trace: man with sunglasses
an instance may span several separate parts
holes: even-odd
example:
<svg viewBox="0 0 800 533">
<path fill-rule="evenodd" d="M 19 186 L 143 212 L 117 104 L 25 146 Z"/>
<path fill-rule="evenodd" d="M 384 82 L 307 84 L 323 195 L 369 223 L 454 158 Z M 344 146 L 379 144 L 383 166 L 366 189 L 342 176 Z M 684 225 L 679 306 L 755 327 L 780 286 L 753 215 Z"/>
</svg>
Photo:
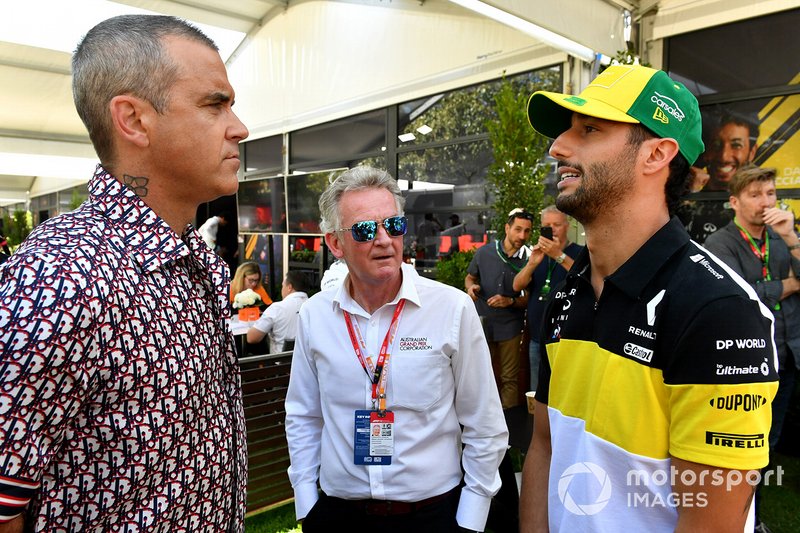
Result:
<svg viewBox="0 0 800 533">
<path fill-rule="evenodd" d="M 498 366 L 500 396 L 504 410 L 520 404 L 518 383 L 519 375 L 520 348 L 528 297 L 523 291 L 515 291 L 513 287 L 514 277 L 526 266 L 529 250 L 525 245 L 531 234 L 534 216 L 521 208 L 515 208 L 508 214 L 504 238 L 478 249 L 468 267 L 465 279 L 465 288 L 481 316 L 493 363 Z"/>
<path fill-rule="evenodd" d="M 430 533 L 484 530 L 492 497 L 500 488 L 498 468 L 507 446 L 508 434 L 492 373 L 488 350 L 474 305 L 463 292 L 420 276 L 402 261 L 403 237 L 407 229 L 403 198 L 395 180 L 385 171 L 358 166 L 337 177 L 319 199 L 325 241 L 335 257 L 346 260 L 349 272 L 340 287 L 315 294 L 301 308 L 286 404 L 286 431 L 291 461 L 288 473 L 294 489 L 296 514 L 306 533 L 332 530 Z"/>
</svg>

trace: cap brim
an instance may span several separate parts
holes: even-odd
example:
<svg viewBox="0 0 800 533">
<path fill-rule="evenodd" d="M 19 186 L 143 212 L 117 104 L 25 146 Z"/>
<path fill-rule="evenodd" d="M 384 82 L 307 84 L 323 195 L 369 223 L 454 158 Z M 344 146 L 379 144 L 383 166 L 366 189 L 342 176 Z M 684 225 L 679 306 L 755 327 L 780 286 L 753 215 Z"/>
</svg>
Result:
<svg viewBox="0 0 800 533">
<path fill-rule="evenodd" d="M 570 127 L 573 113 L 578 113 L 611 121 L 631 123 L 639 123 L 639 121 L 614 107 L 596 99 L 587 99 L 580 96 L 570 95 L 545 91 L 537 91 L 530 97 L 527 109 L 529 121 L 532 127 L 541 134 L 551 138 L 556 138 Z"/>
</svg>

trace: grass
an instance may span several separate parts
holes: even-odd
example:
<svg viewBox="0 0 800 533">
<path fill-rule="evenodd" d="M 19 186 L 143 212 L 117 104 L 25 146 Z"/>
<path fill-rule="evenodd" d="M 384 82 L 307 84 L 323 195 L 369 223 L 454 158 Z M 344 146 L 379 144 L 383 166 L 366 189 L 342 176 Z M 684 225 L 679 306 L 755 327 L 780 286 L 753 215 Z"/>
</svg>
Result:
<svg viewBox="0 0 800 533">
<path fill-rule="evenodd" d="M 800 457 L 777 452 L 774 455 L 772 469 L 777 472 L 778 465 L 783 469 L 779 485 L 775 473 L 770 480 L 770 485 L 763 486 L 761 516 L 773 533 L 795 533 L 800 531 L 800 475 Z M 302 533 L 295 519 L 293 503 L 287 503 L 250 516 L 246 520 L 246 533 Z M 515 467 L 519 465 L 521 457 L 512 455 Z"/>
<path fill-rule="evenodd" d="M 248 533 L 301 533 L 301 528 L 295 519 L 294 504 L 290 503 L 280 505 L 247 517 L 245 521 L 245 531 Z"/>
<path fill-rule="evenodd" d="M 776 470 L 780 466 L 783 471 L 779 486 L 776 482 L 777 480 L 774 474 L 770 485 L 762 487 L 761 517 L 773 533 L 795 533 L 800 531 L 800 491 L 800 457 L 787 455 L 776 452 L 773 459 L 772 469 Z"/>
</svg>

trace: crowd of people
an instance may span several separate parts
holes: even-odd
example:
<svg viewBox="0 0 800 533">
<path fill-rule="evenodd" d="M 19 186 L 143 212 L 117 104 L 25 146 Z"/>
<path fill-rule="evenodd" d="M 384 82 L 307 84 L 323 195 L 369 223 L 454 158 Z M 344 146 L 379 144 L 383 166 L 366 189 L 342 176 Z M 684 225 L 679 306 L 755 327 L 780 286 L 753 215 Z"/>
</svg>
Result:
<svg viewBox="0 0 800 533">
<path fill-rule="evenodd" d="M 762 470 L 777 442 L 800 364 L 800 246 L 792 214 L 776 207 L 775 170 L 751 165 L 756 146 L 746 125 L 721 121 L 715 129 L 724 143 L 705 147 L 707 178 L 693 166 L 705 149 L 697 98 L 662 71 L 640 66 L 611 66 L 577 95 L 536 91 L 526 109 L 533 129 L 553 139 L 550 154 L 558 161 L 558 199 L 536 215 L 520 207 L 509 212 L 503 238 L 477 249 L 461 290 L 422 277 L 403 260 L 404 198 L 395 179 L 383 170 L 360 165 L 339 175 L 320 196 L 321 232 L 336 261 L 323 290 L 313 295 L 303 274 L 289 271 L 276 303 L 263 290 L 259 265 L 244 263 L 230 282 L 230 270 L 214 250 L 223 214 L 196 231 L 191 223 L 200 205 L 236 191 L 239 143 L 249 132 L 232 110 L 234 94 L 215 44 L 196 28 L 171 16 L 124 15 L 101 22 L 84 36 L 72 60 L 75 103 L 100 159 L 86 204 L 38 226 L 0 269 L 0 377 L 0 532 L 106 530 L 243 531 L 247 482 L 247 442 L 241 385 L 229 321 L 231 299 L 244 290 L 260 291 L 266 309 L 247 334 L 252 343 L 269 337 L 271 351 L 294 349 L 285 418 L 295 510 L 304 531 L 483 532 L 502 482 L 499 467 L 507 455 L 509 434 L 503 410 L 519 403 L 519 357 L 526 316 L 530 335 L 531 389 L 536 391 L 534 430 L 523 468 L 519 510 L 520 531 L 741 531 L 754 524 Z M 705 247 L 692 240 L 676 214 L 697 179 L 716 191 L 727 190 L 734 217 L 708 234 Z M 583 224 L 586 247 L 568 241 L 568 215 Z M 432 215 L 418 233 L 431 236 L 443 229 Z M 539 223 L 536 244 L 527 243 Z"/>
</svg>

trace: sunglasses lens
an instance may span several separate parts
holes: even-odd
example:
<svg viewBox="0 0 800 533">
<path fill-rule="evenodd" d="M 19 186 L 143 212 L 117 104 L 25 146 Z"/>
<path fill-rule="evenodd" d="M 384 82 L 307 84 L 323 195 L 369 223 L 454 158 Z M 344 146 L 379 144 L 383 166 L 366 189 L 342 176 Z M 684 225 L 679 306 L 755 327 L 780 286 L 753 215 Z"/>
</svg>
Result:
<svg viewBox="0 0 800 533">
<path fill-rule="evenodd" d="M 370 241 L 376 238 L 377 230 L 377 223 L 374 221 L 362 221 L 354 224 L 351 229 L 352 235 L 355 241 L 362 242 Z"/>
<path fill-rule="evenodd" d="M 407 228 L 407 218 L 404 216 L 396 216 L 387 218 L 384 222 L 384 226 L 388 234 L 392 236 L 400 236 L 405 235 Z"/>
</svg>

